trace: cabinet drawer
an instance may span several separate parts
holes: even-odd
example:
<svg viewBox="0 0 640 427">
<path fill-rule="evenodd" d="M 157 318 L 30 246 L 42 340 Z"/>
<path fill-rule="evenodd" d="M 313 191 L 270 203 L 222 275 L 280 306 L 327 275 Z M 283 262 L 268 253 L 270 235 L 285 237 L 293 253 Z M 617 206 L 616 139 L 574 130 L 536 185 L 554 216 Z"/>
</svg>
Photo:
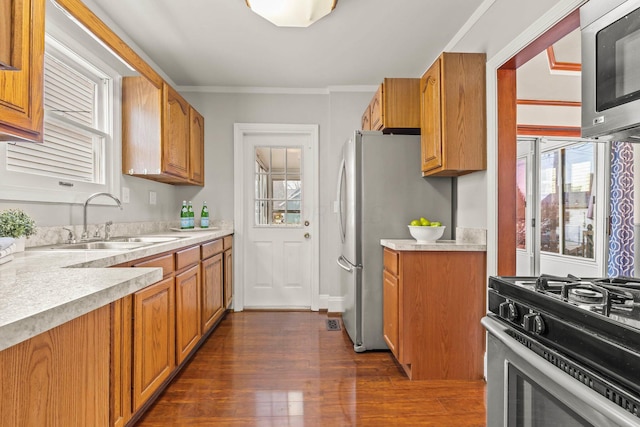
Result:
<svg viewBox="0 0 640 427">
<path fill-rule="evenodd" d="M 225 237 L 224 238 L 224 250 L 226 250 L 232 247 L 233 237 L 234 236 L 227 236 Z"/>
<path fill-rule="evenodd" d="M 171 274 L 175 271 L 174 260 L 173 254 L 168 254 L 163 256 L 152 259 L 138 263 L 134 264 L 133 267 L 161 267 L 163 270 L 163 278 Z"/>
<path fill-rule="evenodd" d="M 176 252 L 176 270 L 180 270 L 188 266 L 198 263 L 200 259 L 200 246 L 196 246 L 180 251 Z"/>
<path fill-rule="evenodd" d="M 219 239 L 214 241 L 205 243 L 202 246 L 202 254 L 201 258 L 206 259 L 214 255 L 223 251 L 223 239 Z"/>
<path fill-rule="evenodd" d="M 396 252 L 389 249 L 385 248 L 383 257 L 384 268 L 392 274 L 397 276 L 399 271 L 399 254 Z"/>
</svg>

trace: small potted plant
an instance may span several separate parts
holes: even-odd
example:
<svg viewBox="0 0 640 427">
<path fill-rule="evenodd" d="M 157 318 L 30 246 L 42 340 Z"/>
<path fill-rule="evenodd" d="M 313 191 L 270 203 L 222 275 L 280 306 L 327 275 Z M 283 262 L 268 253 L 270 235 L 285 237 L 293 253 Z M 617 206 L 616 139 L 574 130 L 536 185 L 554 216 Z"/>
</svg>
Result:
<svg viewBox="0 0 640 427">
<path fill-rule="evenodd" d="M 17 251 L 24 251 L 25 239 L 30 236 L 36 233 L 35 221 L 23 211 L 19 209 L 8 209 L 0 213 L 0 237 L 11 237 L 16 239 Z"/>
</svg>

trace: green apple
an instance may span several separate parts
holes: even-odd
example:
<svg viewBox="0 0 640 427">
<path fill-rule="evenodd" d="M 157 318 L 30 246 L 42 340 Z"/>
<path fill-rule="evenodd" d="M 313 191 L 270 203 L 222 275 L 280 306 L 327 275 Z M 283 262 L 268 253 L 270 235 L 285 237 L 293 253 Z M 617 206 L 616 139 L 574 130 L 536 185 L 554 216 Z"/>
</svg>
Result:
<svg viewBox="0 0 640 427">
<path fill-rule="evenodd" d="M 433 227 L 437 227 L 441 226 L 441 223 L 436 221 L 432 222 L 431 221 L 431 226 Z"/>
<path fill-rule="evenodd" d="M 421 217 L 420 220 L 421 225 L 424 226 L 429 226 L 431 224 L 430 221 L 423 217 Z"/>
<path fill-rule="evenodd" d="M 410 225 L 413 226 L 421 226 L 421 224 L 420 220 L 415 220 L 415 219 L 411 221 Z"/>
</svg>

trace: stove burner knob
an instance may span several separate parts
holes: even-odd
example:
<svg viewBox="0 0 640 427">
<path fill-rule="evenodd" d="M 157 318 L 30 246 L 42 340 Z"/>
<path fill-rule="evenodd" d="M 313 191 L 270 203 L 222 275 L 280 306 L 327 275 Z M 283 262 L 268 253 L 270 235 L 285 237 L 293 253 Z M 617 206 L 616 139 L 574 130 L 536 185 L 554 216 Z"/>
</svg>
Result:
<svg viewBox="0 0 640 427">
<path fill-rule="evenodd" d="M 513 302 L 504 302 L 499 305 L 499 315 L 503 318 L 512 322 L 516 320 L 518 316 L 518 312 L 516 307 Z"/>
<path fill-rule="evenodd" d="M 539 335 L 543 334 L 545 331 L 545 324 L 542 318 L 539 314 L 534 313 L 530 313 L 523 316 L 523 328 L 527 331 Z"/>
</svg>

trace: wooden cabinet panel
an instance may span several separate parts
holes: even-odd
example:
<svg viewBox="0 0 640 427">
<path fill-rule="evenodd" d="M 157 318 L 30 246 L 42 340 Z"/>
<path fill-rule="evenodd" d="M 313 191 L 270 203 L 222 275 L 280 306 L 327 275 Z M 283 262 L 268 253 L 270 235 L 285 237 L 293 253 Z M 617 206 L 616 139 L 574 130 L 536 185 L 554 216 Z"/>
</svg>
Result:
<svg viewBox="0 0 640 427">
<path fill-rule="evenodd" d="M 231 248 L 224 251 L 224 306 L 227 310 L 231 307 L 233 296 L 233 252 Z"/>
<path fill-rule="evenodd" d="M 122 88 L 123 133 L 123 173 L 157 181 L 173 184 L 185 184 L 204 185 L 204 118 L 200 115 L 170 86 L 163 82 L 159 86 L 144 77 L 123 77 Z M 191 153 L 191 145 L 197 146 L 197 152 Z M 196 122 L 192 126 L 192 119 Z"/>
<path fill-rule="evenodd" d="M 230 236 L 226 236 L 223 238 L 224 246 L 224 250 L 226 250 L 232 248 L 233 241 L 233 237 L 231 234 Z"/>
<path fill-rule="evenodd" d="M 110 330 L 107 326 L 110 320 L 110 306 L 105 306 L 0 352 L 0 415 L 0 426 L 6 427 L 25 426 L 106 426 L 109 422 L 109 396 Z"/>
<path fill-rule="evenodd" d="M 132 363 L 131 359 L 132 347 L 132 295 L 127 296 L 111 304 L 111 320 L 112 324 L 111 333 L 110 405 L 110 425 L 114 427 L 124 427 L 131 417 L 132 402 L 131 397 L 131 373 Z"/>
<path fill-rule="evenodd" d="M 384 122 L 383 111 L 382 102 L 383 104 L 384 88 L 384 84 L 379 86 L 378 90 L 375 95 L 371 102 L 369 107 L 370 111 L 370 130 L 382 130 Z"/>
<path fill-rule="evenodd" d="M 383 336 L 385 341 L 396 358 L 401 363 L 403 363 L 399 350 L 399 326 L 398 322 L 399 318 L 399 298 L 398 300 L 399 291 L 398 287 L 399 283 L 398 278 L 385 270 L 383 273 L 383 298 L 384 302 L 383 315 Z"/>
<path fill-rule="evenodd" d="M 223 300 L 223 275 L 222 254 L 219 254 L 202 261 L 202 334 L 204 335 L 224 313 Z"/>
<path fill-rule="evenodd" d="M 163 88 L 164 98 L 164 105 L 162 157 L 163 171 L 169 174 L 185 179 L 189 179 L 189 141 L 190 133 L 189 104 L 170 86 L 165 83 Z"/>
<path fill-rule="evenodd" d="M 486 170 L 486 84 L 485 77 L 486 55 L 478 53 L 443 53 L 425 73 L 420 80 L 422 171 L 424 176 L 457 176 L 480 170 Z"/>
<path fill-rule="evenodd" d="M 195 184 L 204 185 L 204 119 L 192 106 L 190 109 L 190 139 L 189 137 L 190 147 L 189 151 L 190 155 L 190 181 Z"/>
<path fill-rule="evenodd" d="M 134 336 L 133 343 L 133 410 L 138 410 L 169 376 L 175 367 L 175 301 L 174 278 L 170 277 L 135 293 L 133 297 L 133 310 L 134 314 L 133 325 Z"/>
<path fill-rule="evenodd" d="M 223 239 L 218 239 L 213 241 L 205 243 L 201 246 L 202 248 L 202 259 L 205 259 L 222 252 L 224 248 L 224 244 Z"/>
<path fill-rule="evenodd" d="M 158 86 L 143 77 L 123 77 L 122 82 L 122 173 L 136 176 L 155 175 L 160 175 L 162 171 L 161 137 L 162 133 L 161 123 L 162 105 L 163 100 L 162 93 L 162 85 Z"/>
<path fill-rule="evenodd" d="M 22 140 L 27 141 L 42 142 L 43 118 L 43 71 L 44 49 L 44 24 L 45 0 L 0 0 L 0 36 L 3 40 L 0 44 L 0 55 L 5 66 L 0 66 L 0 141 Z"/>
<path fill-rule="evenodd" d="M 371 130 L 371 118 L 370 105 L 368 105 L 363 114 L 361 120 L 361 129 L 365 131 Z"/>
<path fill-rule="evenodd" d="M 415 380 L 436 379 L 477 380 L 483 377 L 484 331 L 479 321 L 485 315 L 486 273 L 486 252 L 430 251 L 416 251 L 396 252 L 385 248 L 385 251 L 399 256 L 399 272 L 397 276 L 385 269 L 383 276 L 384 337 L 397 359 L 402 364 L 410 378 Z M 464 310 L 460 309 L 460 302 L 464 301 Z M 397 336 L 395 325 L 397 313 Z"/>
<path fill-rule="evenodd" d="M 441 123 L 440 92 L 440 60 L 437 60 L 426 72 L 421 81 L 420 94 L 421 92 L 422 114 L 421 150 L 422 160 L 422 171 L 428 171 L 442 166 L 442 146 Z"/>
<path fill-rule="evenodd" d="M 175 279 L 176 293 L 176 350 L 177 364 L 180 364 L 196 346 L 201 336 L 200 313 L 201 308 L 200 283 L 200 266 L 196 265 L 180 274 L 176 275 Z"/>
<path fill-rule="evenodd" d="M 420 79 L 414 78 L 385 78 L 362 116 L 362 129 L 381 131 L 385 133 L 408 134 L 420 134 Z"/>
<path fill-rule="evenodd" d="M 133 264 L 134 267 L 159 267 L 163 269 L 163 277 L 166 277 L 171 274 L 175 271 L 174 258 L 174 253 L 164 255 L 151 259 L 145 261 L 139 262 Z"/>
<path fill-rule="evenodd" d="M 383 250 L 383 261 L 384 269 L 388 271 L 393 275 L 397 276 L 399 272 L 399 253 L 388 249 Z"/>
<path fill-rule="evenodd" d="M 194 246 L 189 248 L 181 250 L 176 252 L 176 270 L 179 271 L 184 268 L 193 265 L 197 264 L 200 260 L 200 246 Z"/>
</svg>

